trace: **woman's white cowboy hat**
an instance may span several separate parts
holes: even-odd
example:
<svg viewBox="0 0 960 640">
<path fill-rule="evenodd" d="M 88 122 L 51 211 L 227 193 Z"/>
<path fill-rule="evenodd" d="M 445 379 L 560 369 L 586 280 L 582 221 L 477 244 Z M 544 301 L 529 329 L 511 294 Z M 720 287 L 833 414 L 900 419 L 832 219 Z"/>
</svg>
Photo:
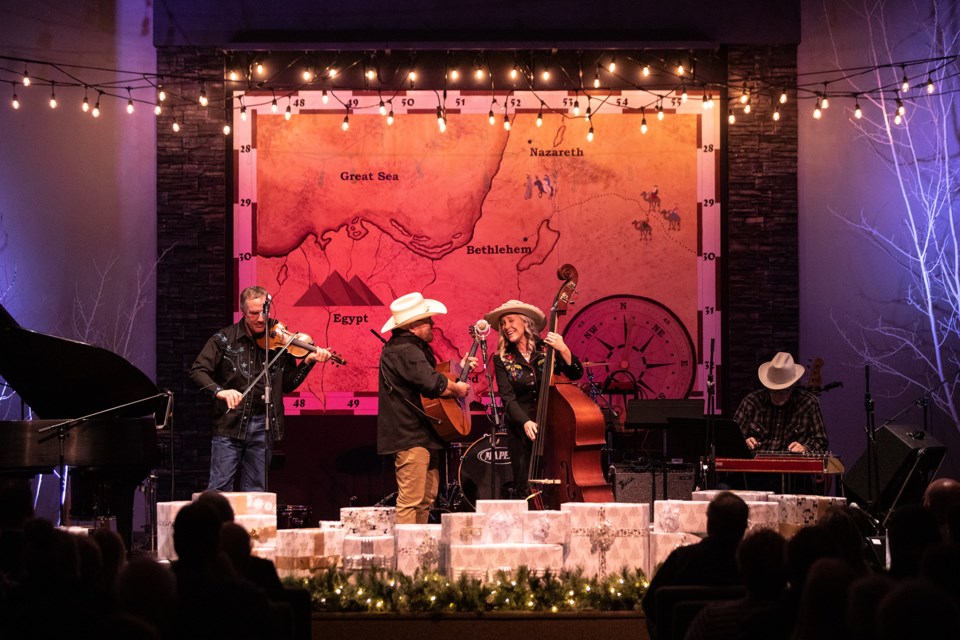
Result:
<svg viewBox="0 0 960 640">
<path fill-rule="evenodd" d="M 805 372 L 805 367 L 795 363 L 791 354 L 784 352 L 778 352 L 772 360 L 761 365 L 758 370 L 758 376 L 762 384 L 767 388 L 773 390 L 784 389 L 791 386 L 801 378 Z"/>
<path fill-rule="evenodd" d="M 399 297 L 390 304 L 390 309 L 392 316 L 381 329 L 382 333 L 437 314 L 446 314 L 448 309 L 438 300 L 425 299 L 421 293 L 415 292 Z"/>
<path fill-rule="evenodd" d="M 533 323 L 533 328 L 536 333 L 542 331 L 546 324 L 546 319 L 543 311 L 537 307 L 518 300 L 509 300 L 493 310 L 487 313 L 484 318 L 495 330 L 499 330 L 501 316 L 511 314 L 520 314 L 530 319 Z"/>
</svg>

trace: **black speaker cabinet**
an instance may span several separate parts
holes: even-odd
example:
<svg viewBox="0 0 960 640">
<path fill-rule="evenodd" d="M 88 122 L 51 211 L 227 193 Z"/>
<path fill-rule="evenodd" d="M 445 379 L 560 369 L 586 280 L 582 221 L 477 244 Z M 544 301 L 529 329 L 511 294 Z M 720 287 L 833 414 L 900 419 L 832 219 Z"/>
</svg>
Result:
<svg viewBox="0 0 960 640">
<path fill-rule="evenodd" d="M 901 504 L 920 504 L 924 491 L 939 467 L 947 448 L 929 434 L 914 426 L 889 424 L 876 431 L 876 456 L 880 491 L 872 496 L 869 487 L 866 451 L 845 475 L 844 486 L 848 499 L 861 505 L 877 516 L 885 514 Z"/>
<path fill-rule="evenodd" d="M 612 477 L 615 502 L 648 503 L 662 499 L 685 500 L 691 499 L 695 481 L 695 473 L 693 469 L 672 469 L 667 471 L 665 476 L 663 470 L 653 471 L 633 471 L 615 466 Z"/>
</svg>

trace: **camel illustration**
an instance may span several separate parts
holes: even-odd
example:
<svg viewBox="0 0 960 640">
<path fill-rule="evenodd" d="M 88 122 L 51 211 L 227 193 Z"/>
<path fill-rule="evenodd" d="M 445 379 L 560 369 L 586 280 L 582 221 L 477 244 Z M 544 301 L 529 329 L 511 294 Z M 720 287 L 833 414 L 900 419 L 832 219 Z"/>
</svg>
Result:
<svg viewBox="0 0 960 640">
<path fill-rule="evenodd" d="M 652 192 L 643 191 L 641 194 L 642 199 L 648 204 L 648 211 L 655 211 L 659 210 L 661 204 L 661 200 L 658 194 L 658 186 L 655 185 Z"/>
<path fill-rule="evenodd" d="M 652 240 L 652 228 L 647 218 L 643 221 L 639 220 L 634 220 L 632 223 L 635 228 L 639 231 L 641 240 Z"/>
<path fill-rule="evenodd" d="M 681 218 L 678 212 L 678 206 L 676 206 L 671 210 L 661 210 L 661 214 L 664 219 L 668 221 L 668 230 L 679 230 L 680 228 Z"/>
</svg>

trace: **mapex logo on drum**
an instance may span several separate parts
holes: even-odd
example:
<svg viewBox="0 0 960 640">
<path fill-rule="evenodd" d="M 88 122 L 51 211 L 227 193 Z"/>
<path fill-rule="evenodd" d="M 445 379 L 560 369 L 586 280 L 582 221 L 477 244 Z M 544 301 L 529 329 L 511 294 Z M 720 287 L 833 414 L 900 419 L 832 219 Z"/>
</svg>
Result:
<svg viewBox="0 0 960 640">
<path fill-rule="evenodd" d="M 497 448 L 495 462 L 496 465 L 510 465 L 510 458 L 507 449 L 503 448 Z M 493 450 L 490 448 L 484 448 L 477 452 L 476 457 L 478 460 L 486 464 L 491 464 Z"/>
</svg>

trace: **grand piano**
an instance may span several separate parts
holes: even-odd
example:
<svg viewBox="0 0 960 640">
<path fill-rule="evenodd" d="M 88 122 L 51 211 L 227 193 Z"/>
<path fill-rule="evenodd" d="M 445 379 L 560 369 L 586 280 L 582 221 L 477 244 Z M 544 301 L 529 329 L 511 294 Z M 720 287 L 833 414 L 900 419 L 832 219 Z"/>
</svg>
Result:
<svg viewBox="0 0 960 640">
<path fill-rule="evenodd" d="M 146 375 L 121 356 L 102 348 L 25 329 L 0 304 L 0 377 L 18 394 L 23 405 L 29 406 L 35 419 L 0 421 L 0 476 L 26 476 L 54 471 L 62 463 L 70 467 L 71 495 L 70 515 L 75 519 L 115 516 L 118 531 L 130 548 L 134 494 L 137 487 L 158 464 L 157 418 L 166 397 Z M 93 417 L 77 420 L 91 414 L 100 414 Z"/>
</svg>

